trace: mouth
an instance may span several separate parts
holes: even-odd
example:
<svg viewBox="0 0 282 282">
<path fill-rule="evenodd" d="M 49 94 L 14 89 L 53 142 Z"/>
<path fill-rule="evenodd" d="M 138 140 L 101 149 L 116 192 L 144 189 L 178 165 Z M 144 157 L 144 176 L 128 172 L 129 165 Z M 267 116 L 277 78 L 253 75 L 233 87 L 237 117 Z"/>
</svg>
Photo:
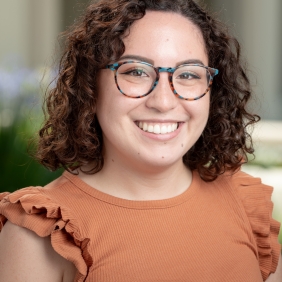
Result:
<svg viewBox="0 0 282 282">
<path fill-rule="evenodd" d="M 148 132 L 156 134 L 165 134 L 173 132 L 179 127 L 179 123 L 176 122 L 172 123 L 161 123 L 143 122 L 139 121 L 138 123 L 137 121 L 137 126 L 142 130 L 146 132 Z"/>
</svg>

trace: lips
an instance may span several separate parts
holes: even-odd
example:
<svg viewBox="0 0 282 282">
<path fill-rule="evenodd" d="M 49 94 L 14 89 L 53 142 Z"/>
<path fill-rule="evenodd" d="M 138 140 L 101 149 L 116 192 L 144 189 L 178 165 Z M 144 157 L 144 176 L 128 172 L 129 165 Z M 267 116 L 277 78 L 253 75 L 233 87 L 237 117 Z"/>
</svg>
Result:
<svg viewBox="0 0 282 282">
<path fill-rule="evenodd" d="M 170 133 L 174 131 L 178 128 L 178 124 L 177 122 L 171 123 L 159 123 L 141 122 L 141 121 L 137 123 L 137 124 L 140 129 L 146 132 L 148 132 L 156 134 L 165 134 Z"/>
</svg>

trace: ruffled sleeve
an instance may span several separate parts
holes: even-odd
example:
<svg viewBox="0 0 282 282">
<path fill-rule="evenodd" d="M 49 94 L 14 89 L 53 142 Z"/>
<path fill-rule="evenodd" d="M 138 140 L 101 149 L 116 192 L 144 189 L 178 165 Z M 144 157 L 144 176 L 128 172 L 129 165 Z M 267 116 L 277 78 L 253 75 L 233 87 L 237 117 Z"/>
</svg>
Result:
<svg viewBox="0 0 282 282">
<path fill-rule="evenodd" d="M 89 247 L 89 238 L 84 238 L 81 234 L 77 220 L 69 209 L 58 204 L 42 192 L 42 188 L 36 187 L 19 190 L 13 193 L 4 193 L 0 194 L 0 232 L 7 220 L 17 225 L 31 230 L 41 237 L 51 236 L 51 243 L 55 251 L 63 257 L 73 263 L 77 269 L 77 272 L 75 282 L 80 282 L 85 281 L 88 271 L 92 264 L 92 259 L 88 251 Z"/>
<path fill-rule="evenodd" d="M 257 246 L 258 255 L 260 268 L 264 282 L 268 278 L 271 273 L 274 273 L 277 267 L 280 254 L 280 245 L 278 241 L 278 238 L 280 223 L 272 218 L 273 204 L 271 198 L 273 187 L 262 184 L 260 178 L 255 178 L 245 173 L 240 171 L 233 176 L 233 184 L 236 188 L 238 192 L 249 220 Z"/>
</svg>

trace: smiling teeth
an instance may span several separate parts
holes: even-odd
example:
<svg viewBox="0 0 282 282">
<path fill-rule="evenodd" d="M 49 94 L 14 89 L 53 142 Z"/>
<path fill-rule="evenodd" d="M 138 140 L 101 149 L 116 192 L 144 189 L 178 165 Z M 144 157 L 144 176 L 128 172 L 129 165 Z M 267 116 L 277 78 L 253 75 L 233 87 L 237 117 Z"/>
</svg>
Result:
<svg viewBox="0 0 282 282">
<path fill-rule="evenodd" d="M 176 130 L 178 126 L 178 124 L 177 123 L 165 124 L 167 125 L 161 124 L 150 124 L 143 122 L 139 122 L 138 124 L 139 128 L 145 131 L 156 134 L 163 134 L 170 133 Z"/>
</svg>

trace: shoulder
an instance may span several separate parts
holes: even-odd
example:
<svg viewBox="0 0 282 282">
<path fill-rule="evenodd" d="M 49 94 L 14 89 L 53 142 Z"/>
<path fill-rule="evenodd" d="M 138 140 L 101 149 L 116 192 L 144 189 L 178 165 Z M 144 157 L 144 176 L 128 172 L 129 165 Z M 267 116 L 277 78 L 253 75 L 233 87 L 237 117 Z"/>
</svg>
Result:
<svg viewBox="0 0 282 282">
<path fill-rule="evenodd" d="M 282 280 L 282 255 L 280 255 L 280 257 L 278 265 L 276 270 L 275 273 L 271 274 L 267 280 L 265 281 L 270 282 L 281 282 Z"/>
<path fill-rule="evenodd" d="M 48 236 L 56 226 L 55 226 L 59 219 L 63 217 L 68 217 L 72 218 L 72 211 L 69 206 L 67 198 L 76 197 L 71 195 L 70 189 L 66 178 L 61 176 L 49 184 L 45 187 L 29 187 L 18 190 L 12 193 L 0 193 L 0 224 L 2 221 L 2 227 L 7 220 L 8 220 L 16 225 L 24 227 L 33 231 L 37 234 L 42 237 Z M 1 230 L 1 223 L 0 225 L 0 232 Z"/>
<path fill-rule="evenodd" d="M 73 264 L 66 260 L 54 251 L 52 247 L 50 237 L 40 237 L 33 232 L 25 228 L 20 227 L 9 222 L 7 222 L 0 234 L 0 280 L 8 282 L 11 281 L 19 281 L 19 276 L 21 281 L 59 281 L 72 281 L 67 279 L 74 277 L 75 271 Z M 68 278 L 66 275 L 68 272 Z"/>
<path fill-rule="evenodd" d="M 30 245 L 34 240 L 31 239 L 36 237 L 35 241 L 42 242 L 41 247 L 46 243 L 49 247 L 52 241 L 52 249 L 61 257 L 66 259 L 75 265 L 77 271 L 76 275 L 80 281 L 86 277 L 88 269 L 92 264 L 92 259 L 90 255 L 84 255 L 89 253 L 90 240 L 82 219 L 84 215 L 83 210 L 84 195 L 80 189 L 70 180 L 66 177 L 62 176 L 45 187 L 30 187 L 19 190 L 12 193 L 4 193 L 0 194 L 0 230 L 5 233 L 11 229 L 11 232 L 17 228 L 20 230 L 19 234 L 24 235 L 30 234 L 25 239 L 30 239 Z M 4 224 L 8 223 L 8 227 L 3 228 Z M 10 234 L 4 237 L 9 238 Z M 51 279 L 47 281 L 56 281 Z M 76 202 L 80 199 L 79 204 Z M 15 230 L 12 234 L 16 234 Z M 10 223 L 13 223 L 12 228 Z"/>
<path fill-rule="evenodd" d="M 221 175 L 215 180 L 213 185 L 217 187 L 220 190 L 232 193 L 236 197 L 243 203 L 246 208 L 249 205 L 254 201 L 258 203 L 260 201 L 264 201 L 265 206 L 268 206 L 271 200 L 271 196 L 273 191 L 273 187 L 262 183 L 261 178 L 250 175 L 240 170 L 234 171 L 227 171 Z"/>
<path fill-rule="evenodd" d="M 67 177 L 69 173 L 64 172 L 63 175 L 56 179 L 50 183 L 43 187 L 39 186 L 32 186 L 24 188 L 17 190 L 12 193 L 4 192 L 6 193 L 0 193 L 0 213 L 5 215 L 5 211 L 10 209 L 14 211 L 11 212 L 20 212 L 19 206 L 28 214 L 37 214 L 42 213 L 45 209 L 49 215 L 51 211 L 52 214 L 59 213 L 61 209 L 65 209 L 65 210 L 69 208 L 73 209 L 77 206 L 73 204 L 77 198 L 82 192 L 81 191 L 74 181 L 72 181 Z M 72 178 L 75 180 L 75 177 Z"/>
<path fill-rule="evenodd" d="M 219 176 L 218 177 L 214 182 L 220 185 L 228 186 L 232 187 L 233 190 L 237 190 L 241 187 L 247 187 L 256 186 L 262 184 L 261 179 L 248 174 L 244 172 L 240 169 L 239 169 L 235 171 L 227 171 L 223 174 Z M 270 190 L 273 188 L 269 186 Z"/>
<path fill-rule="evenodd" d="M 239 170 L 234 173 L 228 172 L 219 177 L 218 181 L 222 187 L 230 190 L 234 195 L 243 209 L 248 219 L 256 245 L 258 258 L 262 275 L 265 280 L 270 274 L 275 272 L 278 268 L 278 263 L 281 251 L 281 247 L 278 241 L 278 236 L 280 227 L 280 223 L 272 218 L 273 206 L 271 199 L 273 187 L 262 183 L 261 179 L 250 175 Z M 275 280 L 266 280 L 269 281 L 277 281 Z"/>
</svg>

